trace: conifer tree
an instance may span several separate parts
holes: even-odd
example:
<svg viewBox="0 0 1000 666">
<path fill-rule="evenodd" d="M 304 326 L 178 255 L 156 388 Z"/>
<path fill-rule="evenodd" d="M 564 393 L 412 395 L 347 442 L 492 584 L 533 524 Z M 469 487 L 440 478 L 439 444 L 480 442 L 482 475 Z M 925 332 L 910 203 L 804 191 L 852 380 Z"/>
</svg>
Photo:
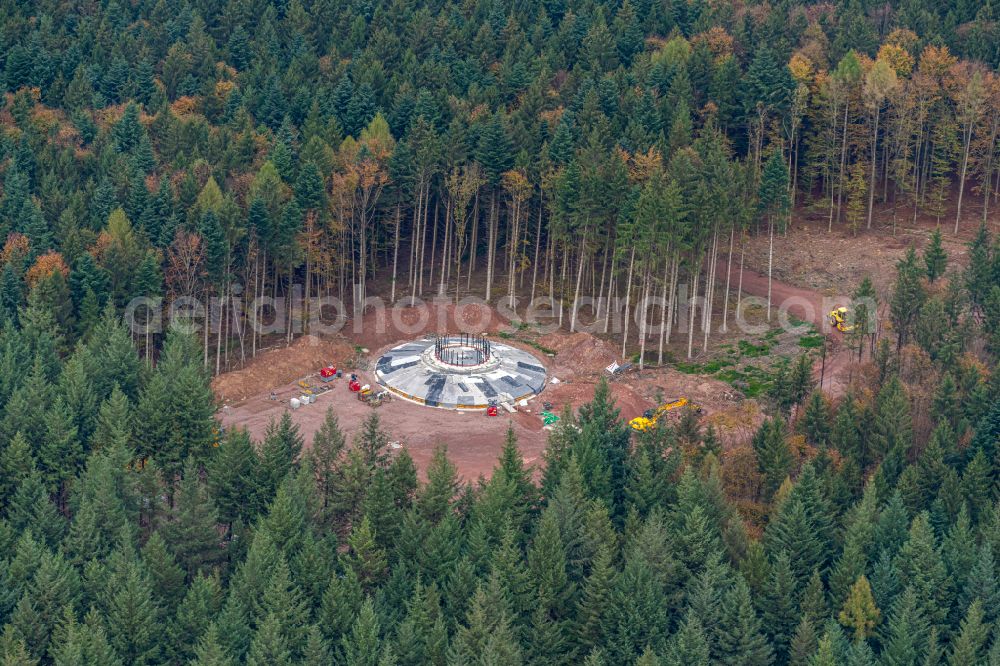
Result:
<svg viewBox="0 0 1000 666">
<path fill-rule="evenodd" d="M 944 274 L 947 266 L 947 255 L 943 249 L 940 228 L 935 228 L 932 232 L 927 247 L 925 248 L 923 257 L 928 281 L 932 283 Z"/>
<path fill-rule="evenodd" d="M 763 602 L 763 626 L 771 639 L 771 643 L 780 660 L 787 654 L 799 616 L 797 605 L 796 583 L 790 565 L 788 555 L 785 551 L 780 551 L 775 557 L 771 569 L 767 597 Z"/>
<path fill-rule="evenodd" d="M 771 664 L 773 660 L 773 651 L 762 633 L 761 621 L 757 616 L 750 599 L 749 587 L 741 580 L 737 580 L 736 584 L 725 597 L 723 601 L 721 623 L 718 635 L 719 646 L 723 657 L 723 663 L 732 666 L 759 666 Z"/>
<path fill-rule="evenodd" d="M 231 529 L 233 524 L 238 520 L 249 524 L 262 509 L 265 498 L 261 485 L 261 463 L 247 432 L 238 428 L 229 431 L 214 452 L 207 465 L 208 473 L 208 480 L 213 500 L 219 511 L 219 519 Z"/>
<path fill-rule="evenodd" d="M 828 406 L 822 394 L 817 391 L 812 394 L 802 415 L 802 428 L 809 442 L 819 446 L 825 446 L 830 438 L 830 418 Z"/>
<path fill-rule="evenodd" d="M 271 421 L 267 428 L 261 450 L 261 476 L 267 499 L 271 497 L 277 490 L 281 483 L 291 470 L 301 451 L 303 443 L 298 426 L 293 423 L 289 413 L 285 412 L 278 422 Z"/>
<path fill-rule="evenodd" d="M 982 606 L 980 600 L 972 602 L 962 622 L 957 636 L 952 643 L 947 662 L 950 666 L 972 666 L 983 662 L 989 634 L 989 625 L 984 622 Z"/>
<path fill-rule="evenodd" d="M 429 522 L 434 523 L 441 520 L 449 512 L 458 490 L 457 475 L 457 468 L 447 457 L 447 448 L 443 446 L 437 446 L 434 451 L 432 459 L 427 471 L 428 481 L 416 500 L 416 507 L 421 516 Z"/>
<path fill-rule="evenodd" d="M 211 623 L 206 630 L 204 635 L 199 641 L 195 651 L 195 657 L 191 662 L 193 666 L 231 666 L 235 663 L 226 653 L 219 636 L 219 628 L 215 623 Z"/>
<path fill-rule="evenodd" d="M 780 419 L 771 419 L 764 422 L 755 434 L 752 443 L 758 459 L 759 468 L 765 479 L 765 492 L 768 498 L 776 492 L 791 470 L 792 458 L 785 439 L 785 431 L 784 422 Z"/>
<path fill-rule="evenodd" d="M 386 572 L 387 564 L 386 552 L 378 546 L 369 520 L 366 516 L 359 525 L 353 528 L 348 539 L 349 550 L 344 557 L 344 564 L 354 572 L 356 578 L 364 588 L 369 589 L 376 587 L 382 580 Z"/>
<path fill-rule="evenodd" d="M 220 559 L 219 540 L 217 527 L 218 519 L 215 506 L 208 489 L 199 477 L 199 468 L 190 457 L 185 466 L 184 475 L 178 485 L 171 514 L 171 520 L 165 524 L 163 530 L 165 539 L 190 580 L 198 573 L 210 567 Z"/>
<path fill-rule="evenodd" d="M 916 597 L 920 614 L 932 626 L 942 627 L 949 613 L 952 594 L 952 589 L 947 570 L 939 552 L 927 513 L 923 512 L 913 519 L 909 532 L 909 537 L 900 550 L 895 563 L 902 584 L 913 591 Z"/>
<path fill-rule="evenodd" d="M 893 664 L 918 663 L 926 643 L 928 628 L 927 620 L 920 611 L 916 592 L 909 586 L 904 593 L 898 598 L 890 616 L 886 634 L 882 640 L 882 661 Z"/>
<path fill-rule="evenodd" d="M 185 573 L 178 565 L 159 532 L 154 532 L 141 549 L 142 562 L 145 569 L 148 573 L 155 600 L 164 609 L 165 613 L 171 613 L 176 607 L 185 593 Z"/>
<path fill-rule="evenodd" d="M 921 273 L 917 264 L 915 249 L 911 246 L 904 258 L 897 263 L 897 274 L 890 302 L 890 313 L 893 324 L 897 332 L 897 349 L 901 348 L 908 340 L 913 330 L 917 316 L 926 298 L 925 290 L 920 281 Z"/>
<path fill-rule="evenodd" d="M 841 624 L 852 630 L 855 642 L 862 642 L 872 635 L 880 620 L 880 611 L 875 605 L 870 585 L 866 577 L 862 575 L 857 580 L 851 589 L 848 597 L 838 617 Z"/>
<path fill-rule="evenodd" d="M 126 562 L 124 570 L 116 582 L 121 584 L 107 591 L 109 597 L 107 614 L 109 642 L 124 662 L 131 664 L 150 664 L 157 663 L 160 657 L 160 635 L 157 629 L 160 612 L 153 598 L 151 586 L 138 565 L 133 562 Z"/>
</svg>

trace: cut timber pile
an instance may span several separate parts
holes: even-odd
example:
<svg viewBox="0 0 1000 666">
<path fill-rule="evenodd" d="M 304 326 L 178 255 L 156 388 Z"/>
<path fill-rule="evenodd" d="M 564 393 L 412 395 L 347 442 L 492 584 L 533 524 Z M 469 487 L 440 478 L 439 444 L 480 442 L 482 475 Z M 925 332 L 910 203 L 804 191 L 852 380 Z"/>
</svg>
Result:
<svg viewBox="0 0 1000 666">
<path fill-rule="evenodd" d="M 242 369 L 220 375 L 213 380 L 212 387 L 218 399 L 223 402 L 234 403 L 267 391 L 274 387 L 289 383 L 332 363 L 342 367 L 354 357 L 354 346 L 342 338 L 326 339 L 311 335 L 306 335 L 295 340 L 291 346 L 276 348 L 260 353 Z"/>
</svg>

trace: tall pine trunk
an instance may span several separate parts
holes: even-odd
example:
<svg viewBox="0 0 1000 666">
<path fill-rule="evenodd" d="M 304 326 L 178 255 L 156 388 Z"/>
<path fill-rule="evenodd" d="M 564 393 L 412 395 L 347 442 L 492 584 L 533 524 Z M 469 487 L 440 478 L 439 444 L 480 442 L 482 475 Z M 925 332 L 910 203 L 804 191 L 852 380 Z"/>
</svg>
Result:
<svg viewBox="0 0 1000 666">
<path fill-rule="evenodd" d="M 401 203 L 397 202 L 395 220 L 393 260 L 393 264 L 391 282 L 391 291 L 390 302 L 395 303 L 396 288 L 397 284 L 398 262 L 398 258 L 400 239 L 401 211 Z"/>
<path fill-rule="evenodd" d="M 731 276 L 733 264 L 733 256 L 735 229 L 735 224 L 731 229 L 730 243 L 729 245 L 727 271 L 723 310 L 723 317 L 720 331 L 725 334 L 728 330 L 728 314 L 731 284 Z"/>
<path fill-rule="evenodd" d="M 625 314 L 621 357 L 625 359 L 627 341 L 629 332 L 630 314 L 630 309 L 631 305 L 630 300 L 635 254 L 635 245 L 633 244 L 627 276 L 625 300 Z"/>
</svg>

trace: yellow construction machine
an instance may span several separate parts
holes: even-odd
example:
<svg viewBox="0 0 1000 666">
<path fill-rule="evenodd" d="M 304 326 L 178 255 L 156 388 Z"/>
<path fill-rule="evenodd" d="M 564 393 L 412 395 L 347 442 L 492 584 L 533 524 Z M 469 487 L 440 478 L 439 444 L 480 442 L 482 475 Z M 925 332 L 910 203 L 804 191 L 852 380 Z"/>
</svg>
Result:
<svg viewBox="0 0 1000 666">
<path fill-rule="evenodd" d="M 843 306 L 833 309 L 829 314 L 830 325 L 834 327 L 839 331 L 845 333 L 852 331 L 854 326 L 848 323 L 849 310 Z"/>
<path fill-rule="evenodd" d="M 670 411 L 684 407 L 690 403 L 686 397 L 682 397 L 675 400 L 665 403 L 654 409 L 649 409 L 641 416 L 633 418 L 629 423 L 632 429 L 641 432 L 655 428 L 659 419 Z"/>
</svg>

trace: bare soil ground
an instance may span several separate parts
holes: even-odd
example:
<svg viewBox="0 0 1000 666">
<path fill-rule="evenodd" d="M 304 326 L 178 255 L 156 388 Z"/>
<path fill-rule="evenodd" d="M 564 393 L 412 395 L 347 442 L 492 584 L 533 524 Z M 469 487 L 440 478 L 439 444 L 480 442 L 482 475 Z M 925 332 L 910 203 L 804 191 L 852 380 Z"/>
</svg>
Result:
<svg viewBox="0 0 1000 666">
<path fill-rule="evenodd" d="M 211 384 L 221 404 L 235 404 L 262 393 L 266 394 L 275 387 L 293 382 L 308 374 L 313 373 L 331 363 L 343 367 L 355 356 L 354 346 L 341 337 L 323 338 L 312 335 L 306 335 L 296 339 L 290 346 L 280 345 L 261 352 L 243 368 L 217 376 Z"/>
<path fill-rule="evenodd" d="M 621 360 L 619 344 L 585 333 L 569 334 L 563 331 L 540 335 L 516 326 L 494 308 L 429 300 L 424 308 L 401 307 L 371 310 L 359 321 L 349 321 L 341 334 L 321 339 L 313 336 L 300 337 L 293 345 L 269 350 L 240 370 L 217 377 L 212 386 L 225 406 L 220 416 L 226 426 L 246 427 L 252 436 L 260 440 L 269 422 L 281 416 L 291 398 L 302 393 L 296 382 L 330 363 L 349 369 L 355 363 L 363 382 L 374 383 L 368 368 L 386 347 L 433 332 L 486 332 L 532 351 L 548 369 L 550 382 L 540 396 L 514 413 L 496 417 L 431 408 L 397 399 L 377 409 L 392 440 L 409 451 L 420 470 L 425 470 L 436 445 L 446 444 L 461 476 L 469 481 L 492 472 L 508 425 L 512 426 L 527 465 L 540 465 L 547 438 L 539 413 L 547 401 L 557 414 L 567 406 L 575 409 L 590 400 L 607 364 Z M 874 232 L 827 234 L 825 221 L 800 215 L 788 235 L 775 237 L 772 303 L 785 304 L 789 315 L 814 324 L 819 332 L 828 334 L 825 369 L 818 353 L 814 373 L 818 382 L 823 371 L 825 391 L 837 395 L 847 389 L 851 360 L 842 335 L 829 331 L 824 321 L 832 299 L 849 294 L 866 274 L 871 276 L 881 294 L 890 287 L 897 262 L 911 244 L 921 250 L 936 222 L 920 218 L 917 224 L 898 224 L 895 236 L 886 235 L 884 217 Z M 611 382 L 611 391 L 624 419 L 631 419 L 660 401 L 685 396 L 706 410 L 705 422 L 714 424 L 724 445 L 744 443 L 763 418 L 758 404 L 724 380 L 725 372 L 700 373 L 696 365 L 684 368 L 665 367 L 627 373 Z M 373 409 L 356 400 L 341 378 L 314 403 L 291 412 L 308 444 L 331 407 L 350 437 Z M 767 297 L 767 237 L 753 237 L 748 242 L 742 286 L 744 295 Z M 799 335 L 772 336 L 764 358 L 742 358 L 740 368 L 802 353 Z M 713 334 L 710 354 L 697 356 L 699 364 L 721 353 L 736 357 L 747 336 L 734 326 L 727 335 Z M 976 226 L 969 222 L 957 238 L 943 229 L 944 246 L 953 263 L 964 264 L 967 243 Z M 732 289 L 739 284 L 738 255 L 733 268 Z M 723 258 L 717 269 L 723 277 L 728 264 Z M 676 342 L 667 352 L 680 359 Z M 278 400 L 268 399 L 273 390 Z"/>
<path fill-rule="evenodd" d="M 886 293 L 895 277 L 896 263 L 903 258 L 911 245 L 921 253 L 937 223 L 933 218 L 920 217 L 915 225 L 910 214 L 900 216 L 893 236 L 887 212 L 883 211 L 881 219 L 871 231 L 859 230 L 857 236 L 838 228 L 829 233 L 826 220 L 798 215 L 787 235 L 777 235 L 774 240 L 773 277 L 788 284 L 817 291 L 827 296 L 850 294 L 865 276 L 870 276 L 879 293 Z M 965 266 L 967 245 L 979 225 L 979 219 L 965 219 L 958 235 L 953 235 L 954 212 L 941 223 L 942 244 L 952 266 Z M 769 246 L 766 234 L 749 238 L 745 260 L 745 265 L 766 272 Z M 738 267 L 738 249 L 733 264 Z M 995 222 L 1000 219 L 990 215 Z"/>
<path fill-rule="evenodd" d="M 552 403 L 552 411 L 559 413 L 567 406 L 575 410 L 590 400 L 606 366 L 619 358 L 612 344 L 586 333 L 553 333 L 527 342 L 495 312 L 475 315 L 491 322 L 486 329 L 531 352 L 548 368 L 550 383 L 539 396 L 512 414 L 502 411 L 500 417 L 487 417 L 483 414 L 431 408 L 397 398 L 377 409 L 390 440 L 407 449 L 421 471 L 425 470 L 437 445 L 447 444 L 450 458 L 466 481 L 489 475 L 495 465 L 508 424 L 514 429 L 526 465 L 540 464 L 548 436 L 540 415 L 544 402 Z M 440 328 L 413 320 L 409 329 L 384 325 L 383 318 L 371 316 L 360 332 L 327 340 L 301 338 L 290 347 L 270 350 L 242 370 L 218 376 L 213 386 L 226 405 L 219 415 L 225 427 L 245 427 L 254 439 L 261 440 L 270 421 L 280 418 L 292 398 L 302 394 L 299 379 L 318 384 L 317 369 L 329 363 L 343 365 L 343 359 L 352 357 L 361 343 L 377 340 L 383 344 L 362 358 L 370 366 L 386 347 Z M 754 402 L 744 405 L 739 394 L 724 382 L 663 368 L 629 373 L 611 382 L 611 392 L 625 420 L 632 419 L 655 405 L 657 400 L 685 395 L 706 410 L 706 419 L 714 419 L 724 442 L 743 436 L 744 422 L 756 420 L 759 410 Z M 320 393 L 315 403 L 290 412 L 308 444 L 322 423 L 328 408 L 333 410 L 346 434 L 356 433 L 373 408 L 358 401 L 343 378 L 330 383 L 330 390 Z M 372 373 L 363 369 L 356 371 L 363 383 L 375 384 Z M 372 325 L 372 336 L 365 332 Z"/>
</svg>

